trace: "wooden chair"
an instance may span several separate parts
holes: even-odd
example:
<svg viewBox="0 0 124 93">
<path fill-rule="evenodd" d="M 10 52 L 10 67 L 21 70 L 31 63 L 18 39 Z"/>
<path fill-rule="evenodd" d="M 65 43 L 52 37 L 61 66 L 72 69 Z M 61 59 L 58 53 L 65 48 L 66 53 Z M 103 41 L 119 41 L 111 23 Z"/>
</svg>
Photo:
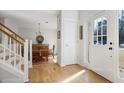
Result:
<svg viewBox="0 0 124 93">
<path fill-rule="evenodd" d="M 41 55 L 44 60 L 45 58 L 45 61 L 48 61 L 49 50 L 48 49 L 44 49 L 46 50 L 43 50 Z"/>
<path fill-rule="evenodd" d="M 49 50 L 49 55 L 52 55 L 53 59 L 54 57 L 55 45 L 53 45 L 53 48 Z"/>
</svg>

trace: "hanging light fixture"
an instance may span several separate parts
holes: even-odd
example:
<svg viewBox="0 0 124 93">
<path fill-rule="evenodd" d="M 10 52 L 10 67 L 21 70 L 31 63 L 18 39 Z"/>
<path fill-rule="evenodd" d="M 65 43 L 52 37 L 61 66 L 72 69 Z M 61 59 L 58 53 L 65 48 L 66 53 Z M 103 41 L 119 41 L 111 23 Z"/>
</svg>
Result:
<svg viewBox="0 0 124 93">
<path fill-rule="evenodd" d="M 40 23 L 38 23 L 39 28 L 38 31 L 37 33 L 36 31 L 36 36 L 37 34 L 36 39 L 36 40 L 38 44 L 42 44 L 44 40 L 44 38 L 41 34 L 40 27 Z"/>
<path fill-rule="evenodd" d="M 40 23 L 38 23 L 39 27 L 39 34 L 41 35 L 40 27 Z"/>
</svg>

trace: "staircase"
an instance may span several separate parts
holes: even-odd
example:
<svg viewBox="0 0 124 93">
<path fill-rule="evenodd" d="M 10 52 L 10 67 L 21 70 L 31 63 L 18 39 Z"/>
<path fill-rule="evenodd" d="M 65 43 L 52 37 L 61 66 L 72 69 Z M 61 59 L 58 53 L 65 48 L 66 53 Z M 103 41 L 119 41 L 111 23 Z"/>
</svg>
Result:
<svg viewBox="0 0 124 93">
<path fill-rule="evenodd" d="M 9 83 L 10 82 L 16 83 L 17 82 L 27 82 L 28 80 L 28 58 L 29 60 L 28 55 L 29 55 L 28 48 L 29 43 L 28 40 L 25 40 L 14 32 L 2 24 L 0 24 L 0 82 L 5 82 Z"/>
</svg>

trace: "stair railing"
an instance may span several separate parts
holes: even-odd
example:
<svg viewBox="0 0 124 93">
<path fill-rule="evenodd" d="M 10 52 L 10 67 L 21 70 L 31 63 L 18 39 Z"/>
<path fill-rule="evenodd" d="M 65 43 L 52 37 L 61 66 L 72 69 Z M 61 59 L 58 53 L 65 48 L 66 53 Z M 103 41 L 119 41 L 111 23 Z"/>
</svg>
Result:
<svg viewBox="0 0 124 93">
<path fill-rule="evenodd" d="M 17 34 L 11 30 L 7 27 L 0 23 L 0 62 L 11 67 L 23 75 L 24 75 L 24 81 L 28 81 L 28 40 L 25 40 Z"/>
</svg>

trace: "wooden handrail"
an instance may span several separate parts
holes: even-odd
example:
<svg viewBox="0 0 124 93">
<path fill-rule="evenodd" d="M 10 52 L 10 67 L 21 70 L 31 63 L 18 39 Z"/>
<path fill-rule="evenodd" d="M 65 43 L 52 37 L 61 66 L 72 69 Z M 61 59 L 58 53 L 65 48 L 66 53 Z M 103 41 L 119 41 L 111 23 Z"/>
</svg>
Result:
<svg viewBox="0 0 124 93">
<path fill-rule="evenodd" d="M 22 44 L 24 44 L 25 40 L 26 39 L 24 39 L 13 31 L 6 26 L 1 23 L 0 24 L 0 31 L 1 31 L 7 35 L 12 38 L 16 41 Z"/>
</svg>

